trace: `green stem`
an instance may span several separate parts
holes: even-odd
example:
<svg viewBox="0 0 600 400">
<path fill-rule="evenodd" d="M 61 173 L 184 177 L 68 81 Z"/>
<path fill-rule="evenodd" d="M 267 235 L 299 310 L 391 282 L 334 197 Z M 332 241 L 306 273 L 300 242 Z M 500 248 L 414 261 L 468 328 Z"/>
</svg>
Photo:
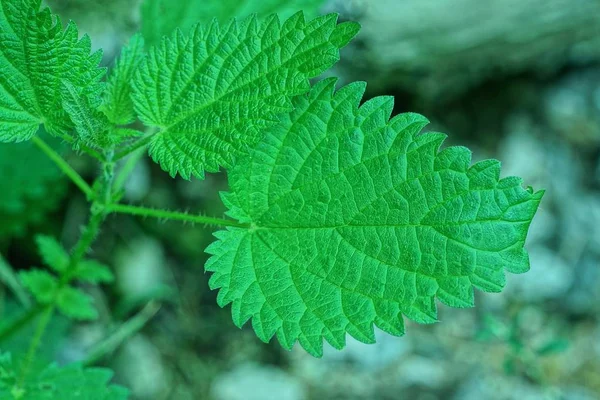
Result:
<svg viewBox="0 0 600 400">
<path fill-rule="evenodd" d="M 71 260 L 69 266 L 65 271 L 60 283 L 67 284 L 71 279 L 74 271 L 82 260 L 96 238 L 99 232 L 100 228 L 105 216 L 105 214 L 96 210 L 92 210 L 92 215 L 91 215 L 87 226 L 85 227 L 79 240 L 71 252 Z"/>
<path fill-rule="evenodd" d="M 47 306 L 41 305 L 37 305 L 22 316 L 14 322 L 9 325 L 0 331 L 0 343 L 1 343 L 8 339 L 40 314 L 45 311 Z"/>
<path fill-rule="evenodd" d="M 248 225 L 229 220 L 198 215 L 191 215 L 184 213 L 155 209 L 119 204 L 113 204 L 108 207 L 109 212 L 133 215 L 163 219 L 175 220 L 217 226 L 224 226 L 233 227 L 248 228 Z"/>
<path fill-rule="evenodd" d="M 74 247 L 72 251 L 70 264 L 62 276 L 61 283 L 66 285 L 71 279 L 73 273 L 98 235 L 100 227 L 108 213 L 108 207 L 110 206 L 112 193 L 112 185 L 114 174 L 114 165 L 112 161 L 113 151 L 111 150 L 105 154 L 106 161 L 103 165 L 103 174 L 101 178 L 100 193 L 93 195 L 100 199 L 101 203 L 93 203 L 91 209 L 91 215 L 87 225 L 84 229 L 80 238 Z"/>
<path fill-rule="evenodd" d="M 132 336 L 143 328 L 149 320 L 153 318 L 160 309 L 160 304 L 156 302 L 151 301 L 136 315 L 124 323 L 110 336 L 96 345 L 90 352 L 90 353 L 82 363 L 85 367 L 93 364 L 115 350 L 128 338 Z"/>
<path fill-rule="evenodd" d="M 113 185 L 114 177 L 114 167 L 115 165 L 113 160 L 114 156 L 114 147 L 105 152 L 105 158 L 106 160 L 103 164 L 102 190 L 103 200 L 103 205 L 106 206 L 110 205 L 112 202 Z"/>
<path fill-rule="evenodd" d="M 10 288 L 17 298 L 22 305 L 26 308 L 31 308 L 31 301 L 25 290 L 21 285 L 17 277 L 15 272 L 9 263 L 0 255 L 0 280 Z"/>
<path fill-rule="evenodd" d="M 0 333 L 0 339 L 8 337 L 41 313 L 42 315 L 30 344 L 19 378 L 19 387 L 23 384 L 40 344 L 41 340 L 54 311 L 60 291 L 70 283 L 78 266 L 85 256 L 98 234 L 100 227 L 106 216 L 112 200 L 112 188 L 114 173 L 113 150 L 106 151 L 103 164 L 103 174 L 95 192 L 61 157 L 40 138 L 34 137 L 34 143 L 59 166 L 87 196 L 91 200 L 96 200 L 92 205 L 90 218 L 79 239 L 71 253 L 71 259 L 65 271 L 61 273 L 59 285 L 56 292 L 57 294 L 49 305 L 37 307 Z"/>
<path fill-rule="evenodd" d="M 18 386 L 22 387 L 29 369 L 35 357 L 35 355 L 41 343 L 41 340 L 54 311 L 54 306 L 49 306 L 44 312 L 40 318 L 39 322 L 31 342 L 20 373 L 18 381 Z"/>
<path fill-rule="evenodd" d="M 91 199 L 95 193 L 92 189 L 85 181 L 64 159 L 39 137 L 34 136 L 32 140 L 34 144 L 44 152 L 73 182 L 87 197 Z"/>
<path fill-rule="evenodd" d="M 125 157 L 137 150 L 148 145 L 152 140 L 154 136 L 154 133 L 152 133 L 135 142 L 131 145 L 115 155 L 114 160 L 115 162 L 120 160 Z"/>
</svg>

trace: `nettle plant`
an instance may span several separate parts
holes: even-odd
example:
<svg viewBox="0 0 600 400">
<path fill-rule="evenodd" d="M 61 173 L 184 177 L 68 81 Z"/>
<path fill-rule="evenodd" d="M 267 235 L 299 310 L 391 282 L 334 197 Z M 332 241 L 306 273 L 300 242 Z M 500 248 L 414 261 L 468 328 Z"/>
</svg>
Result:
<svg viewBox="0 0 600 400">
<path fill-rule="evenodd" d="M 233 323 L 240 327 L 250 320 L 257 337 L 268 343 L 275 335 L 283 347 L 290 350 L 297 341 L 310 355 L 322 356 L 324 339 L 335 348 L 343 349 L 347 334 L 365 343 L 374 343 L 374 326 L 393 335 L 404 335 L 404 317 L 425 324 L 437 321 L 436 299 L 449 307 L 473 307 L 475 289 L 499 293 L 505 284 L 505 270 L 516 274 L 528 271 L 529 263 L 523 242 L 544 192 L 523 188 L 520 177 L 499 178 L 501 163 L 492 159 L 471 164 L 471 152 L 465 147 L 440 148 L 446 136 L 439 133 L 420 133 L 429 121 L 413 112 L 392 117 L 393 97 L 377 97 L 362 103 L 366 84 L 358 81 L 337 89 L 335 77 L 310 83 L 339 60 L 339 52 L 360 30 L 355 22 L 338 23 L 336 13 L 307 20 L 301 11 L 284 20 L 275 14 L 199 24 L 187 32 L 178 30 L 148 46 L 140 34 L 133 37 L 109 72 L 98 66 L 103 53 L 91 53 L 90 38 L 80 37 L 74 22 L 66 26 L 37 0 L 0 0 L 0 142 L 31 142 L 66 174 L 90 201 L 90 218 L 74 248 L 67 251 L 54 237 L 38 236 L 36 242 L 47 269 L 35 268 L 20 273 L 20 282 L 33 296 L 37 305 L 0 333 L 2 339 L 37 319 L 35 334 L 22 362 L 13 364 L 7 353 L 0 362 L 1 398 L 126 398 L 127 391 L 109 383 L 110 371 L 71 365 L 63 368 L 53 365 L 33 374 L 30 369 L 49 320 L 56 311 L 74 320 L 89 320 L 98 317 L 92 299 L 78 287 L 79 283 L 103 284 L 113 281 L 112 270 L 87 256 L 104 220 L 112 213 L 179 220 L 219 227 L 214 243 L 207 248 L 211 289 L 218 289 L 218 305 L 231 305 Z M 143 150 L 170 175 L 196 180 L 225 168 L 231 190 L 221 196 L 229 211 L 223 219 L 121 203 L 124 176 L 115 176 L 115 165 L 125 161 L 122 173 L 127 174 Z M 79 153 L 97 160 L 99 175 L 91 186 L 40 136 L 40 126 Z M 160 14 L 161 0 L 146 4 L 145 12 Z M 155 35 L 158 28 L 145 28 Z M 136 129 L 142 122 L 147 131 Z"/>
</svg>

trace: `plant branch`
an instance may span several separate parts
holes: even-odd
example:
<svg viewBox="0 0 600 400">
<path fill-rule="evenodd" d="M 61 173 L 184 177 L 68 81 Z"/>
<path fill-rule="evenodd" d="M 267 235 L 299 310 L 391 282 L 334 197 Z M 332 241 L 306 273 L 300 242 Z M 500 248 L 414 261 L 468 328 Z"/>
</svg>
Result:
<svg viewBox="0 0 600 400">
<path fill-rule="evenodd" d="M 148 321 L 152 319 L 160 309 L 161 305 L 157 302 L 151 301 L 136 315 L 121 325 L 114 333 L 104 340 L 94 346 L 82 364 L 86 366 L 92 365 L 107 355 L 115 350 L 128 338 L 132 336 L 144 327 Z"/>
<path fill-rule="evenodd" d="M 27 293 L 24 288 L 20 284 L 15 272 L 10 264 L 5 260 L 0 253 L 0 279 L 4 284 L 10 288 L 17 298 L 22 305 L 26 308 L 31 308 L 31 301 Z"/>
<path fill-rule="evenodd" d="M 64 173 L 71 178 L 76 185 L 87 195 L 88 200 L 93 200 L 91 207 L 91 213 L 88 223 L 82 231 L 81 235 L 71 252 L 71 258 L 68 266 L 61 274 L 59 284 L 52 302 L 44 306 L 39 305 L 0 333 L 0 341 L 16 332 L 37 316 L 42 314 L 31 342 L 21 370 L 19 375 L 18 386 L 22 386 L 40 345 L 41 340 L 54 312 L 61 290 L 71 283 L 79 265 L 99 233 L 100 227 L 108 212 L 108 208 L 112 201 L 112 188 L 114 175 L 113 148 L 105 152 L 102 163 L 103 173 L 98 179 L 99 185 L 94 186 L 95 190 L 86 184 L 80 175 L 70 167 L 68 163 L 40 138 L 34 137 L 33 141 L 49 158 L 53 160 Z"/>
<path fill-rule="evenodd" d="M 32 140 L 35 145 L 39 148 L 62 170 L 64 174 L 68 176 L 79 189 L 90 199 L 94 196 L 94 192 L 92 189 L 78 173 L 55 151 L 46 143 L 41 138 L 34 136 Z"/>
<path fill-rule="evenodd" d="M 93 209 L 88 224 L 83 230 L 81 237 L 74 247 L 71 253 L 71 260 L 69 266 L 65 271 L 61 283 L 66 284 L 71 280 L 74 271 L 82 260 L 96 238 L 98 234 L 105 215 L 104 214 Z"/>
<path fill-rule="evenodd" d="M 152 140 L 154 136 L 154 133 L 150 133 L 150 134 L 138 140 L 128 147 L 121 151 L 117 153 L 114 157 L 114 162 L 118 161 L 132 153 L 137 150 L 148 145 Z"/>
<path fill-rule="evenodd" d="M 229 220 L 198 215 L 191 215 L 186 213 L 147 208 L 120 204 L 113 204 L 108 207 L 109 212 L 133 215 L 163 219 L 189 222 L 215 226 L 224 226 L 233 227 L 248 228 L 248 225 Z"/>
<path fill-rule="evenodd" d="M 44 310 L 44 312 L 40 318 L 39 322 L 31 342 L 27 353 L 25 357 L 19 377 L 18 384 L 19 387 L 23 386 L 23 384 L 29 369 L 35 357 L 35 355 L 41 343 L 41 340 L 54 311 L 54 307 L 55 306 L 51 305 Z"/>
<path fill-rule="evenodd" d="M 47 306 L 43 305 L 37 305 L 22 316 L 14 322 L 9 325 L 0 331 L 0 344 L 17 332 L 40 314 L 46 310 Z"/>
</svg>

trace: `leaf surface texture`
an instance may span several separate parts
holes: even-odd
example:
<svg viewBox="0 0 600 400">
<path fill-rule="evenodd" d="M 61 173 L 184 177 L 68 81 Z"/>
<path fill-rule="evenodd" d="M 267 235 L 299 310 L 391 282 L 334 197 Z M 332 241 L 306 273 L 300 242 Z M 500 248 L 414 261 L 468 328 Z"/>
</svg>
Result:
<svg viewBox="0 0 600 400">
<path fill-rule="evenodd" d="M 102 56 L 101 52 L 91 53 L 91 43 L 88 36 L 83 36 L 80 40 L 77 26 L 71 21 L 64 30 L 61 21 L 46 8 L 41 9 L 41 0 L 0 0 L 0 142 L 16 142 L 28 140 L 37 132 L 40 124 L 44 124 L 47 131 L 55 135 L 70 135 L 74 125 L 68 113 L 63 107 L 65 84 L 82 98 L 81 103 L 92 109 L 99 105 L 101 92 L 103 87 L 100 81 L 105 71 L 97 66 Z"/>
<path fill-rule="evenodd" d="M 354 23 L 337 24 L 337 15 L 331 14 L 306 22 L 302 13 L 297 13 L 282 24 L 275 14 L 261 21 L 253 17 L 221 25 L 215 21 L 208 25 L 197 25 L 188 36 L 179 31 L 150 50 L 133 81 L 133 98 L 137 113 L 144 123 L 159 130 L 150 144 L 149 151 L 154 160 L 173 176 L 177 174 L 189 179 L 192 175 L 203 179 L 205 170 L 215 172 L 222 166 L 230 166 L 235 157 L 243 153 L 260 139 L 265 128 L 274 123 L 278 115 L 291 111 L 293 97 L 307 92 L 310 88 L 309 79 L 317 76 L 338 61 L 340 48 L 346 45 L 358 31 L 358 25 Z"/>
<path fill-rule="evenodd" d="M 258 337 L 267 342 L 275 334 L 284 347 L 289 348 L 297 341 L 312 355 L 321 356 L 323 337 L 336 348 L 344 347 L 346 333 L 365 343 L 375 342 L 373 324 L 393 335 L 404 334 L 403 315 L 422 324 L 437 321 L 435 298 L 452 308 L 473 306 L 473 288 L 496 293 L 505 285 L 504 270 L 521 274 L 529 269 L 528 255 L 523 247 L 529 226 L 544 193 L 523 189 L 521 179 L 514 177 L 499 179 L 499 161 L 487 160 L 471 165 L 471 152 L 463 147 L 449 147 L 439 151 L 446 135 L 435 133 L 420 133 L 428 121 L 418 114 L 402 114 L 390 119 L 394 102 L 392 97 L 374 98 L 359 107 L 365 88 L 363 83 L 353 83 L 335 92 L 335 78 L 318 82 L 310 93 L 294 100 L 295 110 L 266 132 L 266 136 L 248 155 L 239 159 L 229 174 L 231 192 L 223 195 L 231 217 L 249 225 L 249 229 L 231 228 L 215 233 L 218 240 L 206 250 L 212 255 L 205 268 L 213 273 L 209 286 L 219 289 L 218 302 L 222 306 L 232 303 L 233 322 L 240 326 L 250 319 Z"/>
</svg>

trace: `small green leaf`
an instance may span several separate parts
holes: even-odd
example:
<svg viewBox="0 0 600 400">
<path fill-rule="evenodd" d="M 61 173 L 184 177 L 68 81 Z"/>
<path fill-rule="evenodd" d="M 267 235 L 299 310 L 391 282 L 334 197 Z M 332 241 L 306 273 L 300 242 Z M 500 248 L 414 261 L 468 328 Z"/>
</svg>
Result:
<svg viewBox="0 0 600 400">
<path fill-rule="evenodd" d="M 28 140 L 37 133 L 41 123 L 52 135 L 70 135 L 75 126 L 63 108 L 64 85 L 72 86 L 81 98 L 80 104 L 93 109 L 99 105 L 103 85 L 101 81 L 105 71 L 97 67 L 102 57 L 101 51 L 91 54 L 91 41 L 85 34 L 80 40 L 78 29 L 71 21 L 64 30 L 60 19 L 47 8 L 40 9 L 41 0 L 0 0 L 0 142 L 18 142 Z"/>
<path fill-rule="evenodd" d="M 93 301 L 91 297 L 81 291 L 81 290 L 71 287 L 63 288 L 58 296 L 57 307 L 61 313 L 70 318 L 78 320 L 94 320 L 98 318 L 98 313 L 96 309 L 93 305 Z"/>
<path fill-rule="evenodd" d="M 220 0 L 186 1 L 154 0 L 144 0 L 141 8 L 142 26 L 141 30 L 144 36 L 151 45 L 159 44 L 162 37 L 172 34 L 178 28 L 185 32 L 189 30 L 196 23 L 210 23 L 213 18 L 223 22 L 235 17 L 246 17 L 252 14 L 256 14 L 260 17 L 276 13 L 283 19 L 287 18 L 301 10 L 310 18 L 316 17 L 320 8 L 324 4 L 324 0 Z"/>
<path fill-rule="evenodd" d="M 39 253 L 45 264 L 60 273 L 66 270 L 70 261 L 70 257 L 68 253 L 56 239 L 52 237 L 43 235 L 36 236 L 36 241 Z"/>
<path fill-rule="evenodd" d="M 58 281 L 56 277 L 45 270 L 37 269 L 31 269 L 31 270 L 19 272 L 19 275 L 22 285 L 31 292 L 34 297 L 39 303 L 48 304 L 52 302 L 56 294 L 58 286 Z"/>
<path fill-rule="evenodd" d="M 87 260 L 80 263 L 74 275 L 75 278 L 81 281 L 86 282 L 97 284 L 98 283 L 109 283 L 114 280 L 114 276 L 109 267 L 106 266 L 96 261 L 92 260 Z"/>
<path fill-rule="evenodd" d="M 110 384 L 113 374 L 109 369 L 101 368 L 84 368 L 79 365 L 73 364 L 62 367 L 52 364 L 39 371 L 27 374 L 26 379 L 22 382 L 18 382 L 19 369 L 7 352 L 0 356 L 0 398 L 18 400 L 126 400 L 129 396 L 128 390 L 120 386 Z"/>
<path fill-rule="evenodd" d="M 373 324 L 394 336 L 404 334 L 404 316 L 420 323 L 437 322 L 436 299 L 451 307 L 471 307 L 474 289 L 497 293 L 505 284 L 505 272 L 522 273 L 529 269 L 529 257 L 523 247 L 529 226 L 543 196 L 543 191 L 529 192 L 523 188 L 521 179 L 514 177 L 500 178 L 500 163 L 494 159 L 471 164 L 471 152 L 462 146 L 439 149 L 446 136 L 438 133 L 420 133 L 428 121 L 418 114 L 402 114 L 390 119 L 393 108 L 393 97 L 377 97 L 360 105 L 365 89 L 365 83 L 353 83 L 335 92 L 336 79 L 326 79 L 316 84 L 309 94 L 294 98 L 294 111 L 280 118 L 280 123 L 270 128 L 261 142 L 246 155 L 240 156 L 229 173 L 230 193 L 222 195 L 231 217 L 251 228 L 230 228 L 215 233 L 218 240 L 206 250 L 212 255 L 205 268 L 213 273 L 209 287 L 219 289 L 218 302 L 221 307 L 231 303 L 234 324 L 241 326 L 249 320 L 260 339 L 268 342 L 275 334 L 283 346 L 289 350 L 297 340 L 311 355 L 322 355 L 323 338 L 336 348 L 344 347 L 347 333 L 366 344 L 375 341 Z"/>
<path fill-rule="evenodd" d="M 87 97 L 78 92 L 76 87 L 66 81 L 63 85 L 62 95 L 63 99 L 62 106 L 71 119 L 75 128 L 77 143 L 82 142 L 87 145 L 101 149 L 111 145 L 115 142 L 114 138 L 107 134 L 109 127 L 109 122 L 105 115 L 96 108 L 90 105 Z"/>
<path fill-rule="evenodd" d="M 144 46 L 144 40 L 140 34 L 136 34 L 130 40 L 127 46 L 124 47 L 118 60 L 109 75 L 102 108 L 109 121 L 116 125 L 126 125 L 135 121 L 135 114 L 133 102 L 131 98 L 132 87 L 131 83 L 135 73 L 145 55 Z M 179 4 L 180 2 L 174 3 Z"/>
<path fill-rule="evenodd" d="M 173 176 L 179 174 L 188 180 L 191 176 L 203 178 L 205 171 L 216 172 L 220 166 L 230 166 L 233 160 L 259 141 L 267 127 L 277 122 L 278 116 L 292 110 L 291 99 L 310 90 L 309 79 L 319 75 L 339 60 L 339 46 L 332 42 L 333 37 L 338 44 L 347 43 L 351 30 L 348 23 L 337 25 L 337 14 L 329 14 L 307 22 L 302 13 L 297 13 L 282 24 L 276 14 L 260 21 L 255 16 L 239 21 L 233 20 L 224 25 L 214 21 L 209 25 L 197 25 L 188 36 L 178 31 L 151 50 L 140 66 L 133 83 L 134 89 L 133 100 L 140 119 L 148 126 L 159 128 L 149 147 L 149 153 L 162 168 Z"/>
</svg>

